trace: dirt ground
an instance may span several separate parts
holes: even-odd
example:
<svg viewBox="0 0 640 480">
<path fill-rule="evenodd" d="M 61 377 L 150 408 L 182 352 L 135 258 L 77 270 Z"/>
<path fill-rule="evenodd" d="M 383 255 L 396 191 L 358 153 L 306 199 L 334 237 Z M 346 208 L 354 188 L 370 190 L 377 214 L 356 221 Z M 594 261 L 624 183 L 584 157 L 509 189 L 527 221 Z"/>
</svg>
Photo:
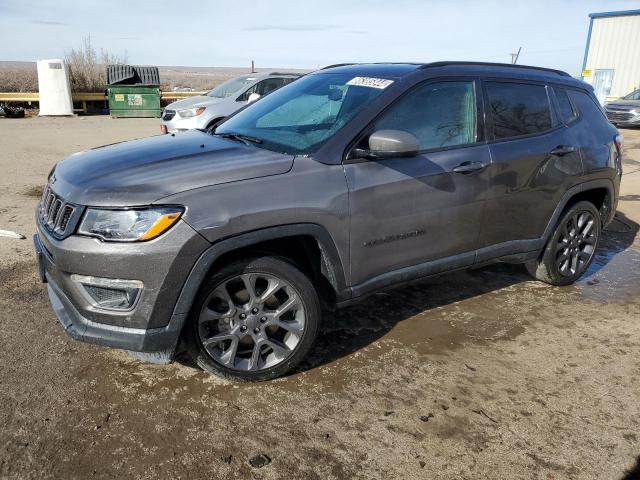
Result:
<svg viewBox="0 0 640 480">
<path fill-rule="evenodd" d="M 441 276 L 377 296 L 326 321 L 317 348 L 302 369 L 283 379 L 260 384 L 232 384 L 205 374 L 185 362 L 164 366 L 141 363 L 122 352 L 75 342 L 64 334 L 49 306 L 43 285 L 37 282 L 30 238 L 34 231 L 33 212 L 50 167 L 65 155 L 90 147 L 158 133 L 158 120 L 87 118 L 0 120 L 0 229 L 16 230 L 28 239 L 0 239 L 0 479 L 170 478 L 341 479 L 361 478 L 508 479 L 620 479 L 634 467 L 640 451 L 640 249 L 640 130 L 626 130 L 626 160 L 618 218 L 606 232 L 596 262 L 576 286 L 556 288 L 531 280 L 519 266 L 501 265 Z M 264 453 L 271 462 L 260 469 L 250 465 L 249 458 Z"/>
</svg>

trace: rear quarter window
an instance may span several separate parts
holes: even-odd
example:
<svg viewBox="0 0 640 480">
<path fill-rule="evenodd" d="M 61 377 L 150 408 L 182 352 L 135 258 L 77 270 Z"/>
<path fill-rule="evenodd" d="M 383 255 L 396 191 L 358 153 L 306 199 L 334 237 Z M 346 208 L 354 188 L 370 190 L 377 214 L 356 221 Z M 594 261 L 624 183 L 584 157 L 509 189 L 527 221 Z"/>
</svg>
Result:
<svg viewBox="0 0 640 480">
<path fill-rule="evenodd" d="M 591 121 L 608 121 L 605 114 L 600 105 L 593 97 L 585 92 L 577 90 L 569 90 L 568 93 L 571 99 L 578 109 L 581 115 Z"/>
<path fill-rule="evenodd" d="M 558 102 L 559 112 L 560 119 L 565 123 L 569 123 L 577 117 L 577 113 L 574 109 L 567 92 L 565 88 L 554 87 L 554 91 Z"/>
<path fill-rule="evenodd" d="M 611 142 L 614 136 L 615 128 L 610 123 L 597 100 L 591 95 L 581 90 L 568 89 L 567 91 L 571 99 L 573 104 L 578 111 L 580 119 L 579 123 L 580 130 L 584 132 L 585 140 L 588 144 L 596 144 L 600 145 Z"/>
<path fill-rule="evenodd" d="M 490 118 L 490 130 L 494 139 L 502 139 L 539 133 L 552 129 L 552 123 L 551 110 L 545 85 L 504 82 L 486 82 L 486 88 L 488 111 Z"/>
</svg>

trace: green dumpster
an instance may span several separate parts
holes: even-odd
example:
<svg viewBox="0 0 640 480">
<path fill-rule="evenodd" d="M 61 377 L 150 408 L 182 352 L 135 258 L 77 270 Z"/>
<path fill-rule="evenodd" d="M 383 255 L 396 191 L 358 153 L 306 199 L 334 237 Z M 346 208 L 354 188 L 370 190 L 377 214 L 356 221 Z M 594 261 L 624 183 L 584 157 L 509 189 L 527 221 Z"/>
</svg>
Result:
<svg viewBox="0 0 640 480">
<path fill-rule="evenodd" d="M 161 117 L 160 98 L 160 89 L 159 72 L 157 67 L 148 67 L 125 65 L 108 65 L 107 70 L 107 93 L 110 115 L 114 117 Z"/>
</svg>

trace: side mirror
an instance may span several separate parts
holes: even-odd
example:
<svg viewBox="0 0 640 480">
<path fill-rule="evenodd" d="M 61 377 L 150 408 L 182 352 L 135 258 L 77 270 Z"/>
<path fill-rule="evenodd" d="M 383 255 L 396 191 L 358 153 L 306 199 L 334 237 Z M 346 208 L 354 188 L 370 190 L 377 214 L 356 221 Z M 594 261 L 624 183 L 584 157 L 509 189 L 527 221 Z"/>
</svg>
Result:
<svg viewBox="0 0 640 480">
<path fill-rule="evenodd" d="M 261 98 L 261 95 L 257 93 L 251 93 L 248 98 L 248 103 L 251 103 Z"/>
<path fill-rule="evenodd" d="M 418 140 L 415 136 L 408 132 L 397 130 L 378 130 L 369 136 L 368 143 L 370 149 L 353 149 L 349 158 L 359 158 L 382 159 L 405 157 L 412 157 L 417 155 L 419 151 L 419 144 Z"/>
</svg>

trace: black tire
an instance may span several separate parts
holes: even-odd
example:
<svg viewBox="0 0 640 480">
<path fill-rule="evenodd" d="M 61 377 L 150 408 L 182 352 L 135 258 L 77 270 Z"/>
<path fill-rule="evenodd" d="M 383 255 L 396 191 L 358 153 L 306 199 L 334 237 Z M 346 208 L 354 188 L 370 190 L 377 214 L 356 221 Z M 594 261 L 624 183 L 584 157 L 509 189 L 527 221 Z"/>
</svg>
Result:
<svg viewBox="0 0 640 480">
<path fill-rule="evenodd" d="M 589 201 L 580 201 L 570 207 L 563 213 L 545 247 L 540 259 L 526 264 L 527 271 L 535 278 L 552 285 L 560 286 L 572 284 L 588 269 L 595 256 L 601 233 L 602 223 L 598 209 Z M 582 235 L 590 220 L 592 223 L 587 236 Z"/>
<path fill-rule="evenodd" d="M 321 310 L 319 298 L 314 286 L 307 276 L 287 260 L 277 257 L 260 257 L 236 261 L 222 268 L 210 277 L 202 286 L 196 299 L 188 322 L 185 328 L 185 344 L 190 355 L 199 366 L 208 372 L 227 379 L 238 381 L 263 381 L 282 376 L 296 367 L 309 351 L 315 341 L 321 320 Z M 228 293 L 229 283 L 241 282 L 240 278 L 259 278 L 261 274 L 273 279 L 282 280 L 287 289 L 285 295 L 292 293 L 291 297 L 296 299 L 296 316 L 299 303 L 303 312 L 304 320 L 302 333 L 296 333 L 294 337 L 298 343 L 275 365 L 251 370 L 243 369 L 235 365 L 237 355 L 240 356 L 245 338 L 254 345 L 245 348 L 245 354 L 250 347 L 257 358 L 262 359 L 263 347 L 251 332 L 254 327 L 258 330 L 262 327 L 261 335 L 272 344 L 273 340 L 267 332 L 270 327 L 280 328 L 274 325 L 258 324 L 266 317 L 256 318 L 263 313 L 252 315 L 248 307 L 241 306 L 229 297 L 229 310 L 246 312 L 244 320 L 239 320 L 237 316 L 223 314 L 230 318 L 211 320 L 201 320 L 203 312 L 212 310 L 211 304 L 213 295 L 222 288 Z M 234 368 L 225 365 L 203 346 L 203 331 L 209 334 L 209 322 L 213 322 L 215 332 L 209 336 L 205 335 L 205 340 L 231 332 L 232 326 L 237 329 L 240 323 L 252 321 L 252 326 L 242 325 L 245 330 L 241 339 L 237 340 L 234 335 L 235 344 L 232 361 Z M 209 344 L 209 348 L 222 353 L 226 349 L 221 342 L 216 344 Z M 240 358 L 241 362 L 251 365 L 254 357 L 250 353 L 250 359 Z M 255 282 L 252 288 L 258 299 L 258 286 Z M 283 346 L 287 341 L 281 338 L 276 345 Z M 276 357 L 276 350 L 266 354 Z M 227 331 L 221 333 L 221 324 Z M 270 298 L 276 298 L 277 290 Z M 220 358 L 225 357 L 219 352 Z M 284 336 L 289 335 L 288 330 Z M 269 287 L 264 287 L 266 292 Z"/>
</svg>

